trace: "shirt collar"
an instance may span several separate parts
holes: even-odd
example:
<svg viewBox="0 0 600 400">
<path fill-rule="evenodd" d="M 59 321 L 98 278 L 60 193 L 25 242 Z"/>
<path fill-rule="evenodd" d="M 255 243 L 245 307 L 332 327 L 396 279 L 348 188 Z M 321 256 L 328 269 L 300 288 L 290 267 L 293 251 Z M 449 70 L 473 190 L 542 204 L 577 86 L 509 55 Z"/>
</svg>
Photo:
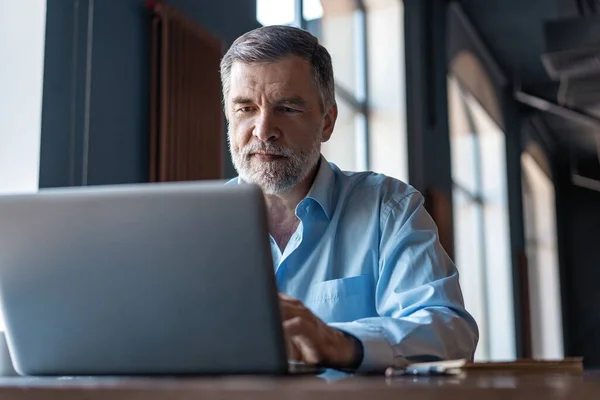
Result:
<svg viewBox="0 0 600 400">
<path fill-rule="evenodd" d="M 306 197 L 316 202 L 322 209 L 329 220 L 331 219 L 333 212 L 333 194 L 335 174 L 332 168 L 324 156 L 321 156 L 316 177 Z"/>
</svg>

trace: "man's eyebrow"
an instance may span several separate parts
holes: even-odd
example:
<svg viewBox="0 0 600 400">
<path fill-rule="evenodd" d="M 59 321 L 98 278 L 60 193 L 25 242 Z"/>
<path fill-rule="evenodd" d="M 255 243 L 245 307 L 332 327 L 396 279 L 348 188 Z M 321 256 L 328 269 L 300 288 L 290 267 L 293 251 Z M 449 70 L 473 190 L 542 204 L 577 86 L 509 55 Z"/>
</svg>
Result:
<svg viewBox="0 0 600 400">
<path fill-rule="evenodd" d="M 252 103 L 252 100 L 246 97 L 238 96 L 232 99 L 232 101 L 233 104 L 245 104 Z"/>
<path fill-rule="evenodd" d="M 289 105 L 304 106 L 306 105 L 306 101 L 299 97 L 290 97 L 288 98 L 283 98 L 279 99 L 274 102 L 277 105 L 285 104 Z"/>
<path fill-rule="evenodd" d="M 284 98 L 278 99 L 272 103 L 275 105 L 280 105 L 284 104 L 288 105 L 305 106 L 307 101 L 299 97 L 288 97 Z M 232 104 L 248 104 L 254 102 L 250 98 L 241 96 L 237 96 L 232 99 Z"/>
</svg>

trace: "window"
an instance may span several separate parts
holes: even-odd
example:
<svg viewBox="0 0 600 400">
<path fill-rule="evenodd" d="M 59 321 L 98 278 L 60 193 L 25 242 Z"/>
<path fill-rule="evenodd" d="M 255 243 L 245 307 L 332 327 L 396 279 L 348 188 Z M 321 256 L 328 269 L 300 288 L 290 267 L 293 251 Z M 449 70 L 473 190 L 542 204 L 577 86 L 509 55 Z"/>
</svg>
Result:
<svg viewBox="0 0 600 400">
<path fill-rule="evenodd" d="M 46 12 L 46 0 L 41 0 L 30 1 L 0 2 L 0 54 L 4 55 L 0 68 L 0 133 L 0 194 L 31 192 L 37 191 L 39 186 L 39 161 L 41 128 L 43 71 Z M 0 331 L 4 331 L 4 321 L 0 313 Z"/>
<path fill-rule="evenodd" d="M 531 155 L 525 153 L 521 156 L 523 175 L 523 199 L 528 265 L 532 347 L 532 356 L 541 359 L 563 359 L 563 347 L 560 284 L 558 268 L 556 236 L 556 213 L 554 200 L 555 196 L 554 187 L 551 180 L 543 171 Z"/>
<path fill-rule="evenodd" d="M 39 159 L 42 105 L 43 63 L 44 56 L 46 0 L 36 0 L 24 2 L 3 2 L 0 6 L 0 53 L 6 55 L 0 65 L 0 129 L 0 194 L 6 193 L 38 191 Z"/>
<path fill-rule="evenodd" d="M 331 54 L 336 82 L 336 92 L 339 114 L 334 133 L 330 141 L 323 145 L 322 154 L 344 170 L 374 170 L 407 181 L 408 174 L 405 118 L 403 4 L 401 0 L 390 2 L 322 2 L 318 0 L 257 0 L 257 19 L 262 25 L 284 24 L 302 27 L 315 35 Z"/>
<path fill-rule="evenodd" d="M 467 309 L 472 313 L 480 328 L 480 341 L 475 357 L 479 360 L 510 360 L 515 358 L 515 344 L 511 262 L 510 257 L 506 174 L 505 143 L 504 134 L 480 104 L 453 76 L 448 79 L 448 93 L 451 141 L 455 242 L 455 259 L 459 272 Z"/>
<path fill-rule="evenodd" d="M 308 23 L 320 19 L 323 14 L 323 9 L 320 0 L 305 0 L 301 1 L 293 0 L 257 0 L 257 21 L 264 26 L 269 25 L 294 25 L 299 27 L 306 28 Z M 302 8 L 302 18 L 297 11 Z"/>
</svg>

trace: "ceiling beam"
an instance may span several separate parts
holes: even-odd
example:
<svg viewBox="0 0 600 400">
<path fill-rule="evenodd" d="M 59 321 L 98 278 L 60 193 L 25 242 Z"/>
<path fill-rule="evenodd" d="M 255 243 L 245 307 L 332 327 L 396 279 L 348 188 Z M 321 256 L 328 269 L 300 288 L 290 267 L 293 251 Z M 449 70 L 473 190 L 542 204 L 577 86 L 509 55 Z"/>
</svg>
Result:
<svg viewBox="0 0 600 400">
<path fill-rule="evenodd" d="M 550 113 L 588 127 L 593 129 L 593 133 L 600 136 L 600 119 L 584 112 L 572 109 L 533 95 L 520 91 L 516 91 L 515 96 L 516 100 L 523 104 L 527 105 L 536 109 Z"/>
</svg>

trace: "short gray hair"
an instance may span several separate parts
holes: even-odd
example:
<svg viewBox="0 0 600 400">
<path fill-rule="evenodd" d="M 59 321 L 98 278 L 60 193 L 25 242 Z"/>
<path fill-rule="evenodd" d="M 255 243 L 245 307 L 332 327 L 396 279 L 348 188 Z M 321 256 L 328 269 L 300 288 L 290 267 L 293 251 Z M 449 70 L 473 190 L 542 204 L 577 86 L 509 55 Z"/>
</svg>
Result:
<svg viewBox="0 0 600 400">
<path fill-rule="evenodd" d="M 298 56 L 311 63 L 313 79 L 320 94 L 321 107 L 326 111 L 335 104 L 335 89 L 333 69 L 330 53 L 319 42 L 317 38 L 305 30 L 290 26 L 276 25 L 258 28 L 246 33 L 235 40 L 221 61 L 220 68 L 224 104 L 225 106 L 230 87 L 230 76 L 233 63 L 237 61 L 250 64 L 254 63 L 275 62 L 289 55 Z"/>
</svg>

